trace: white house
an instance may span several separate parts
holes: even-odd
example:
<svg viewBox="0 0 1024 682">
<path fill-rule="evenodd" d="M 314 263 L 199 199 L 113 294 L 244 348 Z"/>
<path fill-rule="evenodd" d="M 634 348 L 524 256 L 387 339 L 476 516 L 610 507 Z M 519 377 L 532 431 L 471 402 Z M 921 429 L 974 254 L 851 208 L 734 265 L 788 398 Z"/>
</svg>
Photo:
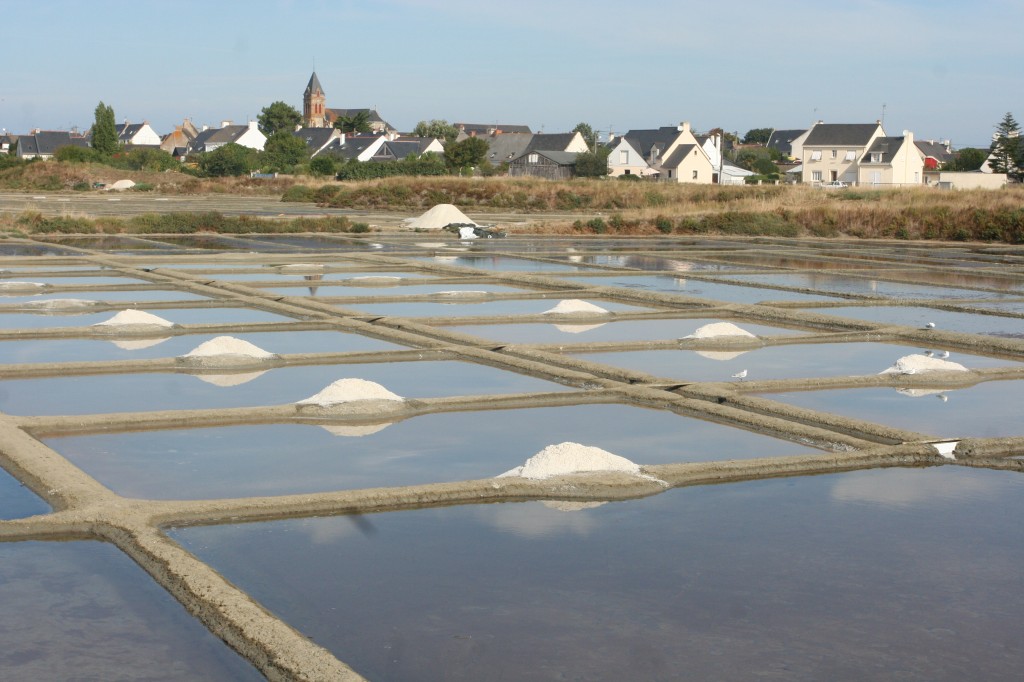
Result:
<svg viewBox="0 0 1024 682">
<path fill-rule="evenodd" d="M 876 139 L 886 135 L 879 121 L 869 124 L 826 124 L 819 121 L 809 131 L 802 147 L 802 182 L 807 183 L 816 183 L 840 181 L 853 184 L 858 182 L 858 171 L 860 161 Z"/>
<path fill-rule="evenodd" d="M 130 123 L 126 120 L 123 124 L 116 125 L 116 130 L 119 142 L 126 145 L 137 145 L 160 146 L 162 142 L 160 135 L 149 125 L 148 121 L 134 124 Z"/>
<path fill-rule="evenodd" d="M 902 137 L 876 137 L 859 161 L 857 172 L 857 183 L 863 185 L 896 187 L 922 185 L 925 163 L 925 155 L 915 143 L 913 133 L 905 130 Z"/>
<path fill-rule="evenodd" d="M 654 175 L 658 172 L 653 170 L 643 155 L 634 145 L 629 138 L 624 136 L 613 139 L 609 145 L 610 151 L 608 158 L 609 175 L 616 177 L 622 175 L 632 175 L 643 176 Z"/>
<path fill-rule="evenodd" d="M 210 152 L 226 144 L 233 143 L 260 151 L 263 151 L 267 138 L 258 128 L 256 122 L 252 121 L 245 125 L 232 125 L 230 121 L 224 121 L 221 128 L 209 128 L 202 130 L 190 144 L 189 149 L 190 153 L 201 152 Z"/>
</svg>

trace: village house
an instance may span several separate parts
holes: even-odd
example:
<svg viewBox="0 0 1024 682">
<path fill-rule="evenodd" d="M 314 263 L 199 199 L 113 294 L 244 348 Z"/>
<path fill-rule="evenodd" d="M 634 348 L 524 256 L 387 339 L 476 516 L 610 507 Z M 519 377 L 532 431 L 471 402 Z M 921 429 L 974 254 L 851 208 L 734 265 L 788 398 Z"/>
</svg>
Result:
<svg viewBox="0 0 1024 682">
<path fill-rule="evenodd" d="M 17 136 L 17 157 L 21 159 L 51 159 L 59 148 L 67 146 L 90 147 L 89 142 L 85 137 L 73 134 L 67 131 L 47 131 L 35 130 L 31 134 Z"/>
<path fill-rule="evenodd" d="M 453 123 L 453 126 L 460 132 L 455 141 L 461 141 L 467 137 L 474 136 L 480 137 L 514 133 L 525 134 L 532 134 L 530 127 L 525 125 L 489 124 Z"/>
<path fill-rule="evenodd" d="M 388 139 L 382 144 L 371 158 L 372 161 L 394 161 L 403 159 L 410 156 L 417 156 L 428 153 L 443 154 L 444 146 L 437 138 L 408 136 L 396 136 L 392 139 Z"/>
<path fill-rule="evenodd" d="M 117 124 L 115 128 L 118 136 L 118 141 L 123 145 L 160 147 L 162 141 L 160 136 L 149 124 L 147 120 L 140 123 L 132 124 L 126 120 L 123 124 Z"/>
<path fill-rule="evenodd" d="M 578 152 L 571 152 L 547 150 L 529 151 L 513 160 L 509 164 L 509 177 L 535 177 L 553 180 L 564 180 L 573 178 L 575 174 L 575 165 Z"/>
<path fill-rule="evenodd" d="M 858 174 L 860 161 L 877 138 L 884 137 L 885 133 L 880 122 L 869 124 L 826 124 L 819 121 L 809 131 L 802 147 L 802 163 L 801 182 L 818 184 L 833 182 L 842 182 L 852 184 L 858 182 Z"/>
<path fill-rule="evenodd" d="M 263 151 L 267 137 L 257 128 L 257 124 L 254 120 L 245 125 L 234 125 L 229 121 L 223 121 L 221 128 L 204 128 L 189 145 L 189 153 L 211 152 L 222 146 L 231 143 L 258 150 Z"/>
<path fill-rule="evenodd" d="M 326 107 L 326 95 L 316 73 L 313 72 L 304 92 L 303 98 L 302 128 L 332 128 L 339 119 L 352 118 L 361 114 L 365 114 L 371 133 L 397 133 L 396 129 L 384 120 L 375 109 L 368 108 L 360 109 L 350 109 L 330 108 Z"/>
<path fill-rule="evenodd" d="M 179 159 L 187 155 L 189 146 L 199 133 L 199 132 L 187 117 L 181 125 L 176 125 L 174 131 L 166 135 L 161 138 L 160 149 Z"/>
<path fill-rule="evenodd" d="M 774 149 L 785 159 L 801 159 L 803 144 L 806 139 L 809 129 L 792 129 L 788 130 L 773 130 L 765 146 L 770 149 Z"/>
<path fill-rule="evenodd" d="M 925 156 L 914 143 L 913 134 L 909 131 L 904 131 L 903 137 L 876 137 L 871 145 L 859 160 L 857 171 L 857 184 L 862 185 L 896 187 L 922 185 Z"/>
<path fill-rule="evenodd" d="M 614 138 L 606 144 L 611 148 L 608 160 L 610 176 L 630 175 L 656 176 L 659 180 L 684 183 L 711 183 L 717 181 L 717 169 L 713 167 L 711 160 L 700 141 L 694 135 L 689 122 L 684 122 L 677 126 L 666 126 L 656 129 L 642 129 L 630 130 L 620 138 Z"/>
</svg>

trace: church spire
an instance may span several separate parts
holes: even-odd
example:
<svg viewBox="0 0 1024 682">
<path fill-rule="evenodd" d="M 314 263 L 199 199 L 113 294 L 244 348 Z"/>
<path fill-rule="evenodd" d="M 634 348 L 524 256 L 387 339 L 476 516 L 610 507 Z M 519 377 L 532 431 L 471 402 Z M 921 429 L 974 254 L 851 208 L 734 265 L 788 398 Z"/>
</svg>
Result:
<svg viewBox="0 0 1024 682">
<path fill-rule="evenodd" d="M 314 70 L 305 91 L 303 97 L 303 126 L 308 127 L 327 127 L 326 114 L 326 100 L 324 91 Z"/>
</svg>

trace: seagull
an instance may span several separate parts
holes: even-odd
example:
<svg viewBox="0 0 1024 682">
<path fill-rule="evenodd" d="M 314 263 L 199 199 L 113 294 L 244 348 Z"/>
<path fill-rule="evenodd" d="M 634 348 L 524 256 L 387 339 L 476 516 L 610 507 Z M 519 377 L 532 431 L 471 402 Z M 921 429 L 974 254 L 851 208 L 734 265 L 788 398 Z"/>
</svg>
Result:
<svg viewBox="0 0 1024 682">
<path fill-rule="evenodd" d="M 927 357 L 932 357 L 935 355 L 934 351 L 930 350 L 925 350 L 923 354 Z"/>
<path fill-rule="evenodd" d="M 732 375 L 732 378 L 737 379 L 742 381 L 747 375 L 748 371 L 744 369 Z"/>
<path fill-rule="evenodd" d="M 927 322 L 924 326 L 925 329 L 934 329 L 936 325 L 935 324 L 934 322 Z"/>
<path fill-rule="evenodd" d="M 937 356 L 938 358 L 943 359 L 947 359 L 950 355 L 951 354 L 947 351 L 941 351 Z"/>
<path fill-rule="evenodd" d="M 936 396 L 940 401 L 944 402 L 944 403 L 948 401 L 948 396 L 944 394 L 937 394 Z"/>
</svg>

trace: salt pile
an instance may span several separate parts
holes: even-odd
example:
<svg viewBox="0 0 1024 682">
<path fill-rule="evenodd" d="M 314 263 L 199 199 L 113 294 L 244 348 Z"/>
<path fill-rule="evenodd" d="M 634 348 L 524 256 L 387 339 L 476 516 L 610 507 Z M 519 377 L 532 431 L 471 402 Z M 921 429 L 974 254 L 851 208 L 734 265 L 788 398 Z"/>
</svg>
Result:
<svg viewBox="0 0 1024 682">
<path fill-rule="evenodd" d="M 38 301 L 31 301 L 23 303 L 22 307 L 26 308 L 50 310 L 59 309 L 73 309 L 93 307 L 99 305 L 98 301 L 82 299 L 49 299 Z"/>
<path fill-rule="evenodd" d="M 474 221 L 471 220 L 455 206 L 451 204 L 438 204 L 417 218 L 404 221 L 409 228 L 417 229 L 439 230 L 452 223 L 474 225 Z"/>
<path fill-rule="evenodd" d="M 118 313 L 108 320 L 94 324 L 93 327 L 156 327 L 167 328 L 175 326 L 174 323 L 155 315 L 142 311 L 134 309 L 128 309 Z"/>
<path fill-rule="evenodd" d="M 755 335 L 731 323 L 725 322 L 719 322 L 705 325 L 699 328 L 693 333 L 682 338 L 687 339 L 697 339 L 727 337 L 736 337 L 757 338 Z"/>
<path fill-rule="evenodd" d="M 0 292 L 23 292 L 36 291 L 40 289 L 46 288 L 50 285 L 43 283 L 19 281 L 9 281 L 5 282 L 0 282 Z"/>
<path fill-rule="evenodd" d="M 107 186 L 105 190 L 121 191 L 133 188 L 136 184 L 135 182 L 129 179 L 121 179 Z"/>
<path fill-rule="evenodd" d="M 297 405 L 313 405 L 324 407 L 350 402 L 376 400 L 397 401 L 401 402 L 405 399 L 393 393 L 377 383 L 357 378 L 347 378 L 336 381 L 318 393 L 308 398 L 296 402 Z"/>
<path fill-rule="evenodd" d="M 242 359 L 252 359 L 263 360 L 277 357 L 277 355 L 264 350 L 249 342 L 231 336 L 220 336 L 203 343 L 181 357 L 193 359 L 219 359 L 227 357 Z"/>
<path fill-rule="evenodd" d="M 560 301 L 555 307 L 543 312 L 543 314 L 577 314 L 581 313 L 608 314 L 609 311 L 601 307 L 582 300 L 574 299 L 569 299 Z"/>
<path fill-rule="evenodd" d="M 282 272 L 298 272 L 321 271 L 325 268 L 322 264 L 308 263 L 298 263 L 294 264 L 288 264 L 280 266 L 279 269 Z"/>
<path fill-rule="evenodd" d="M 458 297 L 461 296 L 485 296 L 488 292 L 480 290 L 447 290 L 445 291 L 436 292 L 438 296 Z"/>
<path fill-rule="evenodd" d="M 540 480 L 555 476 L 588 472 L 616 471 L 642 477 L 640 466 L 627 459 L 596 447 L 586 446 L 571 441 L 545 447 L 542 451 L 527 459 L 524 465 L 499 475 L 498 477 L 519 477 Z"/>
<path fill-rule="evenodd" d="M 902 374 L 906 375 L 936 371 L 969 371 L 966 367 L 958 363 L 927 356 L 922 354 L 912 354 L 898 359 L 894 365 L 878 374 Z"/>
</svg>

